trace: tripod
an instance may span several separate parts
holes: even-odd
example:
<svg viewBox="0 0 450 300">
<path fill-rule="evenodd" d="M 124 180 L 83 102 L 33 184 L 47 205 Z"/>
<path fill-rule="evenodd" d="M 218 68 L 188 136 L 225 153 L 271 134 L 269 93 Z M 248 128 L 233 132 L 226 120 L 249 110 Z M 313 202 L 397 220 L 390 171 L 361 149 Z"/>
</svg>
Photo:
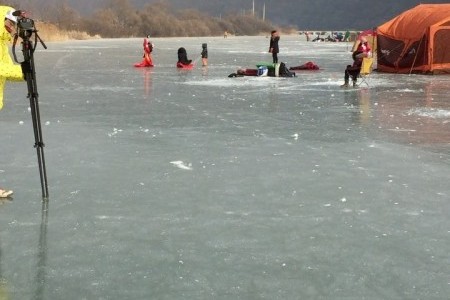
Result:
<svg viewBox="0 0 450 300">
<path fill-rule="evenodd" d="M 38 40 L 46 50 L 47 49 L 46 45 L 38 35 L 33 23 L 33 28 L 19 29 L 19 34 L 15 36 L 13 47 L 14 48 L 19 35 L 22 39 L 22 49 L 24 60 L 21 64 L 24 77 L 27 83 L 28 91 L 27 99 L 29 97 L 35 141 L 34 147 L 36 148 L 37 154 L 40 177 L 42 192 L 42 196 L 45 200 L 49 197 L 44 152 L 44 145 L 40 117 L 38 98 L 38 92 L 37 88 L 35 67 L 34 60 L 34 53 L 36 46 Z M 34 33 L 35 38 L 34 43 L 29 39 Z M 13 48 L 14 57 L 17 63 L 17 58 L 15 54 L 15 50 Z"/>
</svg>

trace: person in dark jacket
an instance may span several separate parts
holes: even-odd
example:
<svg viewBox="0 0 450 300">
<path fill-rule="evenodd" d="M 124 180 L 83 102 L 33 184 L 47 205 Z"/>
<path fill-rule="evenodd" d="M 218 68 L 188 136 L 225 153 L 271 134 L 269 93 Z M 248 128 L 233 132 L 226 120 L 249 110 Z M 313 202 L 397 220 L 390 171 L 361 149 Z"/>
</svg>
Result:
<svg viewBox="0 0 450 300">
<path fill-rule="evenodd" d="M 349 81 L 350 77 L 352 78 L 353 86 L 357 86 L 357 79 L 360 73 L 361 68 L 362 64 L 362 58 L 358 57 L 359 52 L 355 51 L 352 56 L 354 61 L 352 65 L 347 65 L 347 66 L 344 73 L 344 84 L 340 86 L 343 87 L 349 87 Z"/>
<path fill-rule="evenodd" d="M 207 66 L 208 64 L 208 55 L 207 44 L 205 43 L 203 43 L 202 46 L 201 59 L 202 57 L 202 66 Z"/>
<path fill-rule="evenodd" d="M 269 53 L 272 53 L 273 61 L 273 63 L 278 63 L 278 59 L 279 47 L 278 43 L 280 39 L 279 33 L 275 30 L 274 29 L 271 33 L 271 36 L 269 49 Z"/>
<path fill-rule="evenodd" d="M 180 47 L 178 50 L 178 63 L 183 65 L 187 65 L 191 64 L 192 60 L 189 60 L 187 57 L 187 52 L 185 48 L 184 47 Z"/>
</svg>

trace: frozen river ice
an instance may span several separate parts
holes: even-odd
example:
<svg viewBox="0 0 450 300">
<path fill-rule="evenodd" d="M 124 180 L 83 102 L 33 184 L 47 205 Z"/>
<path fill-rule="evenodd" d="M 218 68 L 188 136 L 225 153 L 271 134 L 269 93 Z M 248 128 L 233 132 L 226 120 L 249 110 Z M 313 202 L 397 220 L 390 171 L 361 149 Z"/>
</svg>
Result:
<svg viewBox="0 0 450 300">
<path fill-rule="evenodd" d="M 344 68 L 351 60 L 349 43 L 306 43 L 303 36 L 282 36 L 280 59 L 292 67 L 313 60 L 322 70 L 299 72 L 296 78 L 227 78 L 240 67 L 253 67 L 258 62 L 271 60 L 267 37 L 193 38 L 154 39 L 154 69 L 136 69 L 131 66 L 142 59 L 142 38 L 48 43 L 48 50 L 38 48 L 35 56 L 50 197 L 48 203 L 42 203 L 34 141 L 25 83 L 7 84 L 4 109 L 0 113 L 1 134 L 0 185 L 15 190 L 14 200 L 0 202 L 0 295 L 7 294 L 10 299 L 392 299 L 448 299 L 450 292 L 450 115 L 449 76 L 398 75 L 374 73 L 367 88 L 341 89 Z M 183 46 L 197 65 L 192 71 L 175 69 L 177 47 Z M 208 43 L 210 65 L 203 69 L 198 62 L 202 43 Z"/>
</svg>

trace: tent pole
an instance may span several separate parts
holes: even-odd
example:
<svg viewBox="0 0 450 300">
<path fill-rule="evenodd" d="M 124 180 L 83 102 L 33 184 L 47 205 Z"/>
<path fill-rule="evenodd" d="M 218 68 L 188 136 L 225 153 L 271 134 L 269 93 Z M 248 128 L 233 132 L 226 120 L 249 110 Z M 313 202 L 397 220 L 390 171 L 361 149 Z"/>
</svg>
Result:
<svg viewBox="0 0 450 300">
<path fill-rule="evenodd" d="M 421 39 L 418 46 L 415 57 L 414 58 L 413 63 L 411 67 L 409 75 L 411 75 L 413 69 L 418 55 L 421 44 L 423 39 L 424 39 L 425 35 L 426 34 L 424 34 Z"/>
<path fill-rule="evenodd" d="M 375 48 L 375 35 L 377 31 L 377 28 L 375 27 L 373 28 L 372 41 L 372 47 Z M 371 57 L 373 58 L 374 56 L 374 50 L 376 49 L 372 49 Z"/>
</svg>

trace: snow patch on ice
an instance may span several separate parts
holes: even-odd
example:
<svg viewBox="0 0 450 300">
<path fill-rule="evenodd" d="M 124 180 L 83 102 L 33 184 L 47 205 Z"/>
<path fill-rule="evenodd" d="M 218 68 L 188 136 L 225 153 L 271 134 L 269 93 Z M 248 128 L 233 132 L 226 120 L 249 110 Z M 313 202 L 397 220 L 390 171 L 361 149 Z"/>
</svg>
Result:
<svg viewBox="0 0 450 300">
<path fill-rule="evenodd" d="M 109 133 L 108 134 L 109 137 L 112 137 L 116 135 L 120 132 L 122 132 L 122 129 L 113 128 L 113 132 Z"/>
<path fill-rule="evenodd" d="M 397 89 L 393 92 L 400 93 L 421 93 L 424 91 L 421 89 L 410 89 L 407 88 L 403 89 Z"/>
<path fill-rule="evenodd" d="M 227 78 L 229 77 L 223 79 L 205 80 L 192 81 L 186 82 L 182 82 L 181 84 L 197 86 L 212 86 L 225 87 L 248 86 L 253 86 L 251 87 L 258 86 L 267 87 L 267 81 L 271 79 L 270 77 L 255 77 L 233 78 Z"/>
<path fill-rule="evenodd" d="M 408 129 L 396 127 L 396 128 L 387 129 L 387 130 L 397 132 L 416 132 L 416 130 L 414 129 Z"/>
<path fill-rule="evenodd" d="M 407 111 L 407 116 L 415 115 L 423 117 L 436 118 L 434 119 L 443 118 L 450 118 L 450 111 L 448 110 L 432 108 L 414 108 Z"/>
<path fill-rule="evenodd" d="M 189 163 L 187 164 L 182 161 L 171 161 L 170 163 L 179 168 L 185 170 L 193 170 L 192 165 L 193 164 Z"/>
<path fill-rule="evenodd" d="M 99 91 L 116 92 L 131 91 L 134 89 L 130 87 L 118 86 L 104 86 L 96 85 L 94 86 L 88 86 L 80 87 L 79 89 L 83 90 L 94 91 Z"/>
<path fill-rule="evenodd" d="M 121 216 L 110 216 L 102 215 L 98 215 L 94 217 L 101 220 L 106 220 L 110 219 L 115 220 L 121 220 L 125 217 Z"/>
</svg>

